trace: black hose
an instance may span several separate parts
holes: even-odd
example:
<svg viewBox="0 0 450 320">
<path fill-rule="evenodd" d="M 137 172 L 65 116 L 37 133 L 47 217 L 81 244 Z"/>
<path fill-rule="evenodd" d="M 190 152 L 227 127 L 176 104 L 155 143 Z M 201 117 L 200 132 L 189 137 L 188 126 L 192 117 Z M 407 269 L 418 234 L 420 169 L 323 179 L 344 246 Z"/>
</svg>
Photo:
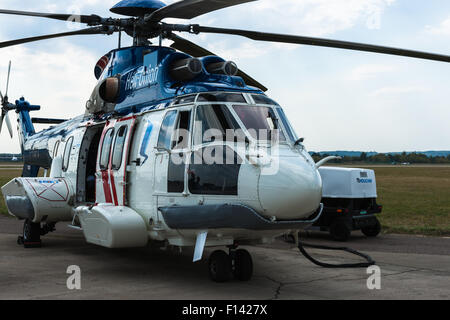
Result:
<svg viewBox="0 0 450 320">
<path fill-rule="evenodd" d="M 319 245 L 315 245 L 304 243 L 302 243 L 299 238 L 298 247 L 301 253 L 309 260 L 313 263 L 319 266 L 326 268 L 367 268 L 377 263 L 369 256 L 352 249 L 344 247 L 331 247 Z M 343 251 L 359 256 L 363 258 L 368 262 L 365 263 L 343 264 L 330 264 L 321 262 L 315 259 L 308 254 L 304 248 L 305 247 L 320 249 L 338 251 Z"/>
</svg>

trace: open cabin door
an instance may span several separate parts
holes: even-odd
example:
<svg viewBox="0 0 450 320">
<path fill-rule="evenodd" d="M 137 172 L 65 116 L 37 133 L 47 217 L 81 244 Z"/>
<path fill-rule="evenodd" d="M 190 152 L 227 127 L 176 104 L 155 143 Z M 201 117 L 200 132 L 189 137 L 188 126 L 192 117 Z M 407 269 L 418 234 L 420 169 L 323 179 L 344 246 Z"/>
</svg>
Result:
<svg viewBox="0 0 450 320">
<path fill-rule="evenodd" d="M 96 194 L 97 196 L 96 203 L 110 203 L 119 206 L 124 206 L 127 202 L 126 196 L 127 178 L 127 173 L 128 157 L 136 120 L 134 116 L 108 122 L 104 129 L 100 143 L 100 150 L 97 163 Z"/>
</svg>

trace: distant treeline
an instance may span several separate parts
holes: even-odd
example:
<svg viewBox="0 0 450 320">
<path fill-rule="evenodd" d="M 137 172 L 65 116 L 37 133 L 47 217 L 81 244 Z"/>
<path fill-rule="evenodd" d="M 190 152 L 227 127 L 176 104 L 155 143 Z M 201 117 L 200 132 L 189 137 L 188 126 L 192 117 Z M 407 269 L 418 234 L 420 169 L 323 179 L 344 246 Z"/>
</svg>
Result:
<svg viewBox="0 0 450 320">
<path fill-rule="evenodd" d="M 21 154 L 0 154 L 0 162 L 21 162 L 22 160 L 23 159 Z"/>
<path fill-rule="evenodd" d="M 429 156 L 423 153 L 414 153 L 416 152 L 408 153 L 405 152 L 401 153 L 386 153 L 370 154 L 363 152 L 358 156 L 353 156 L 339 155 L 344 159 L 340 160 L 330 161 L 336 163 L 350 163 L 359 162 L 381 164 L 450 164 L 450 154 L 446 156 Z M 331 155 L 338 155 L 333 153 L 328 154 L 324 153 L 312 153 L 312 156 L 316 162 L 317 161 Z"/>
</svg>

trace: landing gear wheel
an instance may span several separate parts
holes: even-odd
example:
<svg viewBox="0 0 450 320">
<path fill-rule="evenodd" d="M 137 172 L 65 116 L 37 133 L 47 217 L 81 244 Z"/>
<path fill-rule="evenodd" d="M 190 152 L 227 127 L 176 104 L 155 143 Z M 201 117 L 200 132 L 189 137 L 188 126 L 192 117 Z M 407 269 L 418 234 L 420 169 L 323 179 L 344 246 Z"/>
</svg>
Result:
<svg viewBox="0 0 450 320">
<path fill-rule="evenodd" d="M 223 251 L 217 250 L 212 253 L 209 259 L 209 271 L 210 277 L 213 281 L 218 282 L 226 282 L 232 278 L 232 264 L 230 256 Z"/>
<path fill-rule="evenodd" d="M 283 236 L 283 239 L 285 242 L 295 244 L 296 241 L 294 235 L 290 234 L 287 234 Z"/>
<path fill-rule="evenodd" d="M 331 224 L 330 229 L 330 233 L 334 240 L 343 242 L 348 241 L 351 235 L 351 230 L 350 228 L 344 221 L 340 220 L 336 220 Z"/>
<path fill-rule="evenodd" d="M 375 219 L 375 223 L 372 225 L 361 229 L 362 233 L 368 237 L 376 237 L 381 231 L 381 226 L 378 220 L 379 219 Z"/>
<path fill-rule="evenodd" d="M 252 278 L 253 272 L 253 263 L 252 258 L 250 254 L 247 250 L 241 249 L 240 249 L 235 252 L 234 265 L 234 274 L 235 278 L 241 281 L 248 281 Z"/>
<path fill-rule="evenodd" d="M 23 244 L 25 248 L 40 248 L 41 246 L 41 239 L 40 241 L 41 230 L 40 223 L 34 223 L 30 220 L 28 219 L 24 221 L 23 236 L 18 238 L 18 244 Z"/>
</svg>

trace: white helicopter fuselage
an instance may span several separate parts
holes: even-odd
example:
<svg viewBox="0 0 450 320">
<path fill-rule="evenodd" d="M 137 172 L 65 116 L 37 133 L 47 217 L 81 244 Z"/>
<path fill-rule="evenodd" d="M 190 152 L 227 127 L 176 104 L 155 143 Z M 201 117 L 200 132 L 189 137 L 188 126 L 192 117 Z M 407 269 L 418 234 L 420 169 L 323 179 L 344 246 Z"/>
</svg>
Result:
<svg viewBox="0 0 450 320">
<path fill-rule="evenodd" d="M 294 145 L 296 137 L 287 120 L 276 122 L 283 138 L 275 143 L 252 135 L 244 113 L 239 115 L 242 110 L 263 110 L 281 118 L 284 114 L 280 106 L 256 104 L 251 94 L 243 93 L 246 103 L 213 102 L 200 102 L 194 97 L 189 103 L 155 107 L 143 112 L 103 121 L 93 121 L 80 117 L 67 122 L 64 135 L 45 133 L 46 138 L 38 137 L 41 145 L 45 143 L 53 158 L 50 178 L 17 178 L 2 189 L 6 202 L 11 204 L 19 193 L 26 194 L 34 209 L 33 222 L 72 221 L 72 226 L 81 228 L 88 242 L 108 247 L 130 247 L 145 246 L 150 240 L 165 241 L 174 246 L 195 246 L 199 234 L 208 233 L 204 246 L 220 246 L 238 243 L 266 243 L 272 241 L 276 236 L 307 227 L 318 218 L 322 192 L 322 182 L 315 163 L 302 145 Z M 203 139 L 201 124 L 218 122 L 218 109 L 242 129 L 246 137 L 244 143 L 232 139 Z M 202 157 L 220 150 L 239 162 L 229 164 L 205 163 Z M 179 145 L 172 144 L 180 129 L 186 129 L 189 135 L 185 142 Z M 14 212 L 14 206 L 8 205 L 10 213 L 21 218 L 32 218 Z M 173 156 L 192 160 L 174 164 Z M 57 133 L 62 131 L 57 127 L 50 130 Z M 199 154 L 201 162 L 194 162 Z M 218 126 L 222 130 L 226 129 L 223 124 Z"/>
</svg>

